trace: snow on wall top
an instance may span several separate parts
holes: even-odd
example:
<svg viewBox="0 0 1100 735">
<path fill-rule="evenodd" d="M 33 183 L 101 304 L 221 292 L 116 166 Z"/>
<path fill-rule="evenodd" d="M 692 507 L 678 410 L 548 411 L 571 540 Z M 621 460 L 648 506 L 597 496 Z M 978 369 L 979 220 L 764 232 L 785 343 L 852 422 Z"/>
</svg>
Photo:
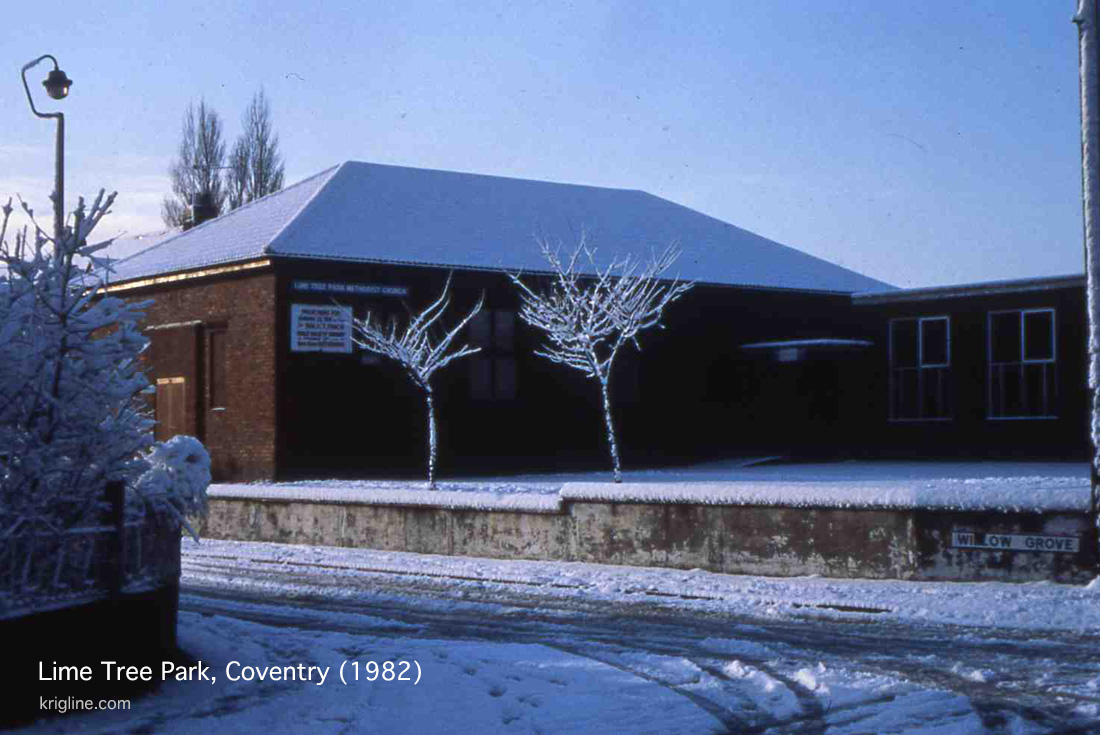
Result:
<svg viewBox="0 0 1100 735">
<path fill-rule="evenodd" d="M 547 270 L 533 239 L 539 235 L 570 249 L 585 231 L 602 261 L 630 252 L 643 259 L 677 240 L 683 251 L 672 275 L 699 283 L 844 292 L 881 290 L 893 287 L 645 192 L 356 162 L 347 162 L 163 242 L 117 265 L 114 282 L 260 257 L 293 257 L 528 272 Z"/>
<path fill-rule="evenodd" d="M 1028 476 L 1002 477 L 793 482 L 786 481 L 740 482 L 569 482 L 559 486 L 464 482 L 444 483 L 438 491 L 426 490 L 423 483 L 347 481 L 324 481 L 313 483 L 211 485 L 208 497 L 303 502 L 439 507 L 443 508 L 550 513 L 560 512 L 564 503 L 575 501 L 635 503 L 687 503 L 704 505 L 800 508 L 926 510 L 1022 513 L 1059 512 L 1081 513 L 1089 511 L 1089 483 L 1073 477 Z"/>
<path fill-rule="evenodd" d="M 1074 478 L 1017 477 L 998 478 L 939 479 L 932 481 L 874 481 L 774 483 L 729 482 L 699 483 L 632 483 L 615 484 L 592 482 L 565 484 L 561 492 L 563 501 L 635 502 L 802 508 L 929 510 L 1004 512 L 1087 512 L 1089 507 L 1088 488 Z"/>
<path fill-rule="evenodd" d="M 523 488 L 490 486 L 482 489 L 448 489 L 449 484 L 441 482 L 439 490 L 427 490 L 423 483 L 415 484 L 378 483 L 373 486 L 366 486 L 362 483 L 347 487 L 323 483 L 295 483 L 288 485 L 228 484 L 211 485 L 208 491 L 208 498 L 233 498 L 295 502 L 405 506 L 423 506 L 452 509 L 518 511 L 537 513 L 558 513 L 562 507 L 557 493 L 525 492 Z"/>
</svg>

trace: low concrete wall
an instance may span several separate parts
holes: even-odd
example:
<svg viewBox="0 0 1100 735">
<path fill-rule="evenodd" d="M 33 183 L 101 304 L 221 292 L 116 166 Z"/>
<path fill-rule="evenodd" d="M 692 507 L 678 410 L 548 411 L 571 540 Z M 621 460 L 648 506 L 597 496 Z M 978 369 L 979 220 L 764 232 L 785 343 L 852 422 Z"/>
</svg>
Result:
<svg viewBox="0 0 1100 735">
<path fill-rule="evenodd" d="M 858 509 L 642 502 L 564 501 L 557 511 L 479 509 L 390 504 L 214 496 L 208 517 L 198 522 L 201 535 L 210 538 L 353 547 L 448 555 L 584 562 L 710 570 L 725 573 L 782 576 L 818 575 L 841 578 L 1087 582 L 1096 575 L 1096 535 L 1087 515 L 1079 512 L 986 512 L 882 508 Z M 987 535 L 994 541 L 1024 534 L 1054 538 L 1074 552 L 958 547 L 959 539 L 980 547 Z"/>
</svg>

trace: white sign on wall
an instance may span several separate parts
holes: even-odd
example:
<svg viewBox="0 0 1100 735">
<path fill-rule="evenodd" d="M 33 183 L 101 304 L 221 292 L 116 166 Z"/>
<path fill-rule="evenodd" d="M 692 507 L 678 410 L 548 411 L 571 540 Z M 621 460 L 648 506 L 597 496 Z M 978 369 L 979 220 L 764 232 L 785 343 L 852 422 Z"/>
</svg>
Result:
<svg viewBox="0 0 1100 735">
<path fill-rule="evenodd" d="M 295 352 L 326 352 L 349 353 L 353 352 L 352 333 L 352 310 L 351 306 L 302 304 L 291 304 L 291 350 Z"/>
<path fill-rule="evenodd" d="M 979 533 L 954 529 L 952 535 L 952 546 L 956 548 L 991 550 L 1025 551 L 1067 553 L 1076 553 L 1080 550 L 1079 537 L 1023 534 Z"/>
<path fill-rule="evenodd" d="M 297 291 L 320 293 L 332 293 L 377 296 L 408 296 L 408 290 L 407 286 L 375 284 L 362 284 L 341 282 L 294 280 L 291 287 Z"/>
</svg>

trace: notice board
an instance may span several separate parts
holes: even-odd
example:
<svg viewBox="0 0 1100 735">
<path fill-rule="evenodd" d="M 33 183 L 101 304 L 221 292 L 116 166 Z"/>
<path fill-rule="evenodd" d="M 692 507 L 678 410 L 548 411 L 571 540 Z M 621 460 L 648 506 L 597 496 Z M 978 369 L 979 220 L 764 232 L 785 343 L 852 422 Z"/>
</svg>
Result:
<svg viewBox="0 0 1100 735">
<path fill-rule="evenodd" d="M 291 352 L 322 352 L 349 353 L 353 352 L 352 333 L 352 310 L 351 306 L 304 304 L 291 304 Z"/>
</svg>

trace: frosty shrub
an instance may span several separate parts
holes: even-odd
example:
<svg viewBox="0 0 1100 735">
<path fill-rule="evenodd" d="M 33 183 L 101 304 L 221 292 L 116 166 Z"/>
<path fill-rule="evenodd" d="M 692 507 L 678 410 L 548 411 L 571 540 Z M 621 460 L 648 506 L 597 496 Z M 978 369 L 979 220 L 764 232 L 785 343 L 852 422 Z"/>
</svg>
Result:
<svg viewBox="0 0 1100 735">
<path fill-rule="evenodd" d="M 546 287 L 536 292 L 516 275 L 510 277 L 521 292 L 520 318 L 526 323 L 543 331 L 548 342 L 537 354 L 551 361 L 573 368 L 598 381 L 601 392 L 605 422 L 615 481 L 622 482 L 620 457 L 612 413 L 609 386 L 614 360 L 628 342 L 640 350 L 637 334 L 647 329 L 658 326 L 665 307 L 691 289 L 694 284 L 661 278 L 680 255 L 675 244 L 643 264 L 629 256 L 614 260 L 602 268 L 597 265 L 594 251 L 582 236 L 579 245 L 564 261 L 557 250 L 544 240 L 539 241 L 539 247 L 552 272 Z"/>
<path fill-rule="evenodd" d="M 434 489 L 437 452 L 436 422 L 431 379 L 436 371 L 465 356 L 477 353 L 480 349 L 465 345 L 452 351 L 451 344 L 460 332 L 480 310 L 484 301 L 484 293 L 465 318 L 449 330 L 443 329 L 439 323 L 450 302 L 449 296 L 451 279 L 449 276 L 441 296 L 419 314 L 410 317 L 409 323 L 402 329 L 395 318 L 386 328 L 376 323 L 369 312 L 363 320 L 354 320 L 353 324 L 356 336 L 352 339 L 360 348 L 396 361 L 425 396 L 428 418 L 428 489 Z"/>
<path fill-rule="evenodd" d="M 163 443 L 156 443 L 144 457 L 149 467 L 137 480 L 134 486 L 136 498 L 144 507 L 173 518 L 187 530 L 197 541 L 197 535 L 187 520 L 187 516 L 204 515 L 207 509 L 206 491 L 211 481 L 211 471 L 210 457 L 202 443 L 193 437 L 178 435 Z"/>
<path fill-rule="evenodd" d="M 152 445 L 152 420 L 140 395 L 149 385 L 138 360 L 148 341 L 137 329 L 145 303 L 132 304 L 101 292 L 98 275 L 106 265 L 94 254 L 108 244 L 88 245 L 87 238 L 116 198 L 101 191 L 89 209 L 82 197 L 59 243 L 39 228 L 29 207 L 22 205 L 33 226 L 16 232 L 9 243 L 10 200 L 2 209 L 0 224 L 0 538 L 32 527 L 60 530 L 98 521 L 107 482 L 121 479 L 133 491 L 137 479 L 152 469 L 146 453 Z"/>
</svg>

